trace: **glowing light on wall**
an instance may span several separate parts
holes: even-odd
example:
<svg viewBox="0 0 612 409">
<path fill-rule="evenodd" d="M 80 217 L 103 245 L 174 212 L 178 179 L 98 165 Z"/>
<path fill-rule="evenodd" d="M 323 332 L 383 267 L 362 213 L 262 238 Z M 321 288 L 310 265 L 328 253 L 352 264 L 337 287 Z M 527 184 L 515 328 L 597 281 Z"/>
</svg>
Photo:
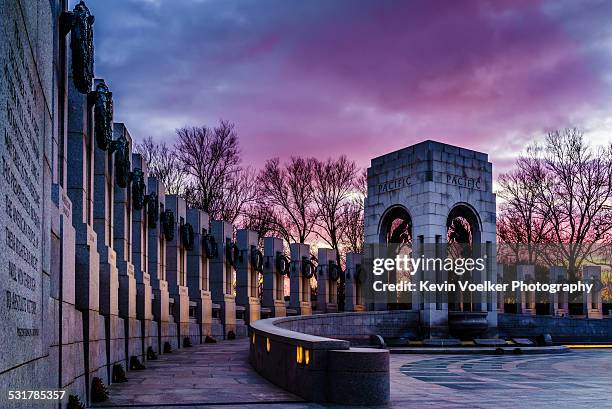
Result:
<svg viewBox="0 0 612 409">
<path fill-rule="evenodd" d="M 303 354 L 303 347 L 301 346 L 297 346 L 296 353 L 296 361 L 298 364 L 302 364 L 303 362 L 304 357 Z"/>
<path fill-rule="evenodd" d="M 271 347 L 271 346 L 269 338 L 266 338 L 266 350 L 269 354 Z"/>
</svg>

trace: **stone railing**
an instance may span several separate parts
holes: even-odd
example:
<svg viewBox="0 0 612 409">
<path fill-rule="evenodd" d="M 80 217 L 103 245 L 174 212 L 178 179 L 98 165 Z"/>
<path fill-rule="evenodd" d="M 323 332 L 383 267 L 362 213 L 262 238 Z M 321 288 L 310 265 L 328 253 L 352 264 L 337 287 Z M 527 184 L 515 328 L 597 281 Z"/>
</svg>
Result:
<svg viewBox="0 0 612 409">
<path fill-rule="evenodd" d="M 316 320 L 323 322 L 332 318 L 339 319 L 344 316 L 352 320 L 353 313 L 263 319 L 250 324 L 250 362 L 256 371 L 270 381 L 286 390 L 312 402 L 328 402 L 349 405 L 380 405 L 388 402 L 390 393 L 389 368 L 389 352 L 384 349 L 362 348 L 351 348 L 348 340 L 335 339 L 294 331 L 283 327 L 298 325 L 306 319 L 314 326 L 310 330 L 317 328 Z M 328 326 L 322 323 L 320 328 Z"/>
</svg>

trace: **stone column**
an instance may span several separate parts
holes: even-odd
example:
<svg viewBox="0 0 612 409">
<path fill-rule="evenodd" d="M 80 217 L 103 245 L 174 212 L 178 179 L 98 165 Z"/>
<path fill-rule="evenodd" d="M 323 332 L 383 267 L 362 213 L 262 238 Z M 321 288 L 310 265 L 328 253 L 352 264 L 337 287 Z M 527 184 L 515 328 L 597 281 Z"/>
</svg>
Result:
<svg viewBox="0 0 612 409">
<path fill-rule="evenodd" d="M 346 259 L 345 296 L 346 297 L 345 306 L 345 311 L 365 311 L 365 306 L 363 301 L 362 282 L 364 279 L 365 272 L 361 270 L 363 260 L 363 256 L 361 254 L 350 252 L 346 252 Z"/>
<path fill-rule="evenodd" d="M 293 243 L 290 245 L 291 257 L 290 286 L 290 308 L 300 315 L 312 315 L 312 309 L 310 299 L 310 277 L 305 277 L 306 270 L 303 268 L 310 259 L 310 246 L 306 244 Z"/>
<path fill-rule="evenodd" d="M 319 263 L 317 271 L 317 313 L 338 312 L 337 299 L 337 289 L 338 279 L 341 273 L 341 268 L 337 264 L 336 258 L 337 254 L 336 251 L 328 248 L 318 248 L 318 261 Z"/>
<path fill-rule="evenodd" d="M 117 264 L 119 280 L 119 315 L 124 322 L 110 320 L 111 331 L 115 325 L 123 327 L 123 332 L 117 327 L 117 338 L 111 339 L 111 357 L 120 350 L 125 351 L 127 360 L 143 359 L 141 325 L 136 316 L 136 280 L 134 274 L 134 266 L 132 262 L 132 200 L 129 180 L 124 187 L 120 186 L 121 172 L 131 172 L 131 166 L 121 171 L 115 166 L 113 230 L 113 239 L 114 248 L 117 254 Z M 132 139 L 127 129 L 123 123 L 114 123 L 114 140 L 126 139 L 128 152 L 127 157 L 131 159 Z M 122 162 L 117 162 L 123 153 L 119 150 L 114 155 L 115 165 Z"/>
<path fill-rule="evenodd" d="M 531 292 L 516 290 L 517 310 L 517 314 L 532 315 L 536 314 L 535 296 L 535 292 Z M 527 283 L 535 281 L 535 265 L 517 265 L 517 280 Z"/>
<path fill-rule="evenodd" d="M 67 128 L 68 132 L 66 152 L 67 156 L 67 193 L 72 205 L 72 225 L 75 230 L 75 306 L 83 313 L 83 352 L 86 362 L 85 382 L 89 391 L 93 378 L 98 377 L 105 383 L 110 383 L 110 371 L 107 360 L 106 347 L 105 321 L 100 312 L 100 287 L 99 274 L 100 262 L 97 243 L 97 236 L 93 226 L 94 169 L 93 164 L 95 141 L 93 134 L 93 111 L 87 100 L 87 96 L 77 92 L 71 74 L 68 83 L 68 97 Z"/>
<path fill-rule="evenodd" d="M 153 335 L 152 290 L 148 268 L 148 232 L 147 209 L 149 202 L 157 201 L 157 193 L 147 195 L 147 189 L 146 184 L 148 177 L 148 173 L 147 164 L 140 154 L 133 154 L 132 159 L 134 178 L 132 182 L 132 195 L 138 190 L 142 190 L 143 198 L 142 202 L 132 208 L 132 260 L 134 267 L 134 273 L 136 280 L 136 291 L 137 295 L 136 304 L 136 316 L 141 324 L 141 329 L 143 349 L 146 352 L 150 348 L 157 349 L 157 337 Z M 143 208 L 137 209 L 140 205 Z M 137 186 L 141 184 L 142 182 L 143 186 Z"/>
<path fill-rule="evenodd" d="M 204 243 L 209 231 L 209 215 L 199 209 L 187 208 L 187 222 L 192 226 L 194 233 L 194 239 L 192 249 L 188 251 L 187 260 L 187 281 L 190 303 L 195 305 L 192 306 L 193 312 L 193 317 L 196 321 L 190 325 L 190 336 L 193 342 L 196 337 L 196 332 L 193 327 L 197 327 L 197 332 L 199 335 L 198 343 L 202 343 L 205 336 L 213 336 L 212 327 L 213 323 L 212 312 L 212 303 L 211 294 L 209 290 L 209 260 L 204 250 Z M 216 323 L 218 326 L 218 319 Z"/>
<path fill-rule="evenodd" d="M 239 229 L 237 232 L 237 243 L 240 255 L 236 271 L 236 306 L 245 308 L 245 320 L 247 324 L 260 319 L 259 277 L 262 272 L 263 266 L 263 255 L 259 249 L 258 242 L 259 240 L 257 232 L 246 229 Z"/>
<path fill-rule="evenodd" d="M 505 292 L 503 291 L 498 291 L 497 294 L 496 302 L 497 306 L 497 312 L 500 313 L 504 313 L 505 309 Z M 502 283 L 504 282 L 503 278 L 503 265 L 498 263 L 497 268 L 497 283 Z"/>
<path fill-rule="evenodd" d="M 94 193 L 93 222 L 97 237 L 97 248 L 99 255 L 99 292 L 100 312 L 104 316 L 108 359 L 108 364 L 111 369 L 111 380 L 114 365 L 120 365 L 122 370 L 126 370 L 126 357 L 125 353 L 123 320 L 119 316 L 119 284 L 118 271 L 116 263 L 116 253 L 113 247 L 113 224 L 115 179 L 113 153 L 108 149 L 102 150 L 94 142 L 94 181 L 93 185 Z M 96 80 L 97 84 L 103 80 Z"/>
<path fill-rule="evenodd" d="M 172 211 L 174 219 L 173 232 L 173 237 L 166 236 L 166 257 L 168 289 L 172 307 L 171 312 L 177 325 L 178 333 L 179 347 L 187 345 L 185 338 L 189 339 L 189 295 L 187 285 L 187 274 L 186 270 L 187 256 L 186 244 L 183 236 L 186 226 L 186 204 L 184 200 L 176 195 L 166 195 L 165 200 L 165 212 Z"/>
<path fill-rule="evenodd" d="M 585 291 L 583 297 L 583 307 L 584 315 L 588 318 L 603 319 L 603 311 L 601 291 L 599 285 L 601 282 L 601 266 L 583 266 L 583 281 L 595 285 L 590 293 Z"/>
<path fill-rule="evenodd" d="M 152 307 L 154 319 L 158 324 L 152 327 L 153 331 L 157 330 L 157 342 L 156 352 L 163 353 L 166 343 L 172 348 L 177 346 L 176 329 L 174 323 L 170 322 L 169 313 L 169 303 L 168 284 L 166 280 L 166 244 L 162 230 L 160 219 L 160 214 L 164 211 L 165 199 L 165 188 L 162 182 L 154 177 L 149 177 L 147 182 L 149 194 L 156 193 L 157 199 L 156 204 L 148 203 L 149 211 L 148 216 L 149 220 L 148 243 L 148 271 L 150 276 L 153 295 Z"/>
<path fill-rule="evenodd" d="M 269 308 L 273 317 L 282 317 L 287 315 L 284 297 L 284 283 L 285 275 L 279 268 L 283 268 L 282 261 L 276 262 L 281 259 L 288 261 L 288 267 L 290 272 L 291 262 L 284 254 L 283 240 L 275 237 L 264 237 L 264 270 L 262 308 Z"/>
<path fill-rule="evenodd" d="M 568 293 L 561 291 L 550 295 L 549 300 L 549 310 L 551 315 L 556 316 L 565 316 L 569 314 Z M 567 271 L 565 267 L 561 266 L 552 266 L 549 270 L 550 283 L 562 283 L 567 281 Z"/>
<path fill-rule="evenodd" d="M 237 329 L 236 308 L 234 290 L 233 286 L 235 278 L 234 267 L 231 263 L 230 257 L 233 252 L 232 247 L 233 227 L 231 223 L 214 219 L 211 223 L 211 230 L 214 238 L 218 245 L 218 258 L 210 261 L 210 280 L 212 301 L 220 306 L 221 321 L 223 326 L 224 339 L 228 337 L 230 333 L 237 335 Z"/>
</svg>

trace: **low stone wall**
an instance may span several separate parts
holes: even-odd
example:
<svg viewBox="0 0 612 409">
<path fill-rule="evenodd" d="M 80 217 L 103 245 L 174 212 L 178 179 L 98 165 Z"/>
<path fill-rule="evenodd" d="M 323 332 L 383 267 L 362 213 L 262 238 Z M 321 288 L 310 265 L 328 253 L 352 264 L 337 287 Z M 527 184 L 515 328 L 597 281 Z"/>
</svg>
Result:
<svg viewBox="0 0 612 409">
<path fill-rule="evenodd" d="M 563 317 L 541 316 L 506 314 L 498 314 L 498 330 L 501 337 L 511 338 L 512 337 L 534 337 L 541 334 L 547 333 L 551 335 L 554 343 L 569 342 L 612 342 L 612 320 L 608 319 L 596 319 Z"/>
<path fill-rule="evenodd" d="M 351 348 L 349 341 L 329 338 L 298 332 L 283 327 L 307 325 L 296 323 L 304 318 L 311 318 L 308 325 L 312 325 L 311 330 L 326 327 L 331 324 L 321 324 L 320 328 L 315 321 L 319 318 L 323 322 L 331 318 L 336 318 L 346 314 L 329 314 L 334 317 L 325 316 L 273 318 L 256 321 L 250 325 L 250 362 L 256 371 L 270 381 L 286 390 L 312 402 L 328 402 L 349 405 L 380 405 L 388 402 L 390 393 L 389 368 L 389 352 L 383 349 Z"/>
<path fill-rule="evenodd" d="M 350 341 L 352 345 L 359 345 L 368 344 L 369 336 L 374 334 L 381 335 L 384 339 L 391 338 L 397 338 L 416 335 L 419 321 L 419 315 L 417 311 L 400 310 L 396 311 L 377 311 L 323 314 L 281 318 L 274 324 L 279 327 L 302 333 L 331 338 L 337 338 Z"/>
</svg>

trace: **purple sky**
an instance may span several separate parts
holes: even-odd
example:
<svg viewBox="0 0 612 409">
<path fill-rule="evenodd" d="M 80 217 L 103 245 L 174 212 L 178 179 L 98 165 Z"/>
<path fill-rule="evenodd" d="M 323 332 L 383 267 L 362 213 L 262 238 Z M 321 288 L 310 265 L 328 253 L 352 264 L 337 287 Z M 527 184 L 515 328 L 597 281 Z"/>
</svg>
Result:
<svg viewBox="0 0 612 409">
<path fill-rule="evenodd" d="M 597 144 L 610 140 L 612 125 L 612 1 L 487 1 L 231 0 L 87 0 L 95 20 L 96 75 L 106 79 L 115 97 L 115 120 L 125 122 L 136 140 L 148 136 L 173 141 L 175 128 L 185 125 L 213 125 L 221 118 L 236 122 L 246 163 L 259 167 L 269 157 L 299 154 L 324 157 L 345 153 L 365 167 L 371 158 L 426 139 L 434 139 L 490 153 L 496 171 L 505 170 L 528 141 L 543 134 L 544 130 L 572 125 L 581 126 Z"/>
</svg>

